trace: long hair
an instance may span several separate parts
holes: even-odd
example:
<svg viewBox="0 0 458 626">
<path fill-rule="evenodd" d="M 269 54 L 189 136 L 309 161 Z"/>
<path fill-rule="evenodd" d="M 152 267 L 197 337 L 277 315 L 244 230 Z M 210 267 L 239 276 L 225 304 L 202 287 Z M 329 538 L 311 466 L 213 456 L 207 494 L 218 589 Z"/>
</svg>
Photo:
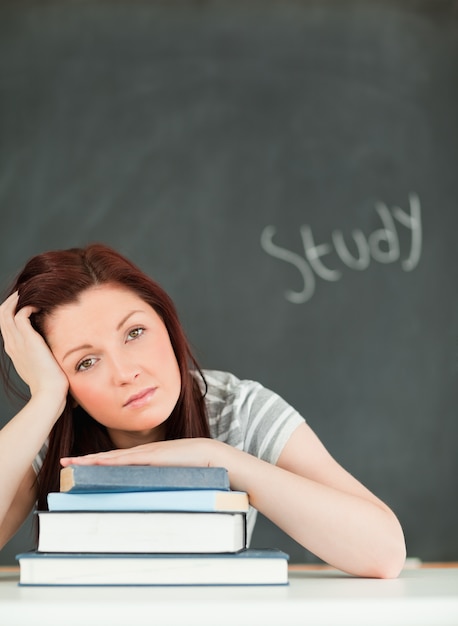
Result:
<svg viewBox="0 0 458 626">
<path fill-rule="evenodd" d="M 173 411 L 165 423 L 165 439 L 171 439 L 210 436 L 204 400 L 204 394 L 195 375 L 191 373 L 192 369 L 198 373 L 206 390 L 205 379 L 199 366 L 191 351 L 172 300 L 164 290 L 135 265 L 116 251 L 102 244 L 92 244 L 84 248 L 76 248 L 46 252 L 30 259 L 16 280 L 10 292 L 18 291 L 19 297 L 16 311 L 30 304 L 39 310 L 30 317 L 32 326 L 46 339 L 44 331 L 44 320 L 59 306 L 75 302 L 82 292 L 96 285 L 111 284 L 128 288 L 153 308 L 163 321 L 168 332 L 181 375 L 181 392 Z M 69 394 L 64 410 L 51 431 L 43 464 L 37 478 L 38 501 L 37 506 L 41 509 L 47 509 L 46 497 L 49 492 L 59 490 L 60 458 L 109 450 L 114 448 L 107 430 L 80 407 L 74 408 L 72 399 Z M 10 364 L 1 350 L 0 368 L 7 390 L 23 397 L 20 388 L 13 383 L 10 375 Z"/>
</svg>

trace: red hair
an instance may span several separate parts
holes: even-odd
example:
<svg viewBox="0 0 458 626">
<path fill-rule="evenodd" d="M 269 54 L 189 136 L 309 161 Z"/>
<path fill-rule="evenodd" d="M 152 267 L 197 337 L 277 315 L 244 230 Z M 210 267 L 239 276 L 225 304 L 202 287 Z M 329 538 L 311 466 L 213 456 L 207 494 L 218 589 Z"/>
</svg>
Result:
<svg viewBox="0 0 458 626">
<path fill-rule="evenodd" d="M 39 309 L 30 319 L 34 328 L 44 337 L 44 321 L 57 307 L 76 301 L 82 292 L 96 285 L 107 284 L 119 285 L 132 291 L 154 309 L 162 319 L 167 329 L 181 374 L 181 392 L 174 410 L 166 421 L 166 439 L 210 436 L 203 394 L 195 376 L 191 372 L 191 368 L 198 371 L 206 388 L 202 372 L 191 351 L 172 300 L 164 290 L 130 261 L 114 250 L 102 244 L 93 244 L 86 247 L 46 252 L 30 259 L 16 280 L 10 292 L 19 291 L 17 311 L 29 304 Z M 96 421 L 80 407 L 74 408 L 69 395 L 64 411 L 54 426 L 49 437 L 49 446 L 38 479 L 38 499 L 37 506 L 41 509 L 47 509 L 46 498 L 48 492 L 59 490 L 60 457 L 73 456 L 112 449 L 113 445 L 106 429 Z M 10 375 L 10 365 L 3 350 L 0 366 L 7 389 L 22 397 L 20 389 L 13 384 Z"/>
</svg>

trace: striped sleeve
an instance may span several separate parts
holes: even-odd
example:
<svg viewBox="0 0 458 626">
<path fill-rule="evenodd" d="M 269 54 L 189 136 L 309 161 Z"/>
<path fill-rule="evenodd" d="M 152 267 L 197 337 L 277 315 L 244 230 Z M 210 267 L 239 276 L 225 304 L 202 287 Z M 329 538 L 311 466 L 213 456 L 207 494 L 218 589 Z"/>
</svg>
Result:
<svg viewBox="0 0 458 626">
<path fill-rule="evenodd" d="M 245 394 L 249 401 L 244 404 L 248 410 L 242 410 L 240 418 L 245 424 L 245 440 L 244 447 L 245 451 L 271 463 L 276 463 L 286 443 L 296 428 L 304 422 L 304 418 L 277 394 L 257 383 L 250 381 L 241 381 L 241 393 Z"/>
<path fill-rule="evenodd" d="M 48 449 L 48 440 L 47 440 L 36 457 L 35 458 L 32 464 L 32 466 L 34 470 L 37 476 L 41 468 Z"/>
<path fill-rule="evenodd" d="M 299 413 L 277 394 L 254 381 L 248 380 L 240 380 L 231 374 L 206 370 L 205 375 L 208 384 L 207 405 L 212 436 L 271 463 L 276 463 L 286 443 L 296 428 L 305 421 Z"/>
</svg>

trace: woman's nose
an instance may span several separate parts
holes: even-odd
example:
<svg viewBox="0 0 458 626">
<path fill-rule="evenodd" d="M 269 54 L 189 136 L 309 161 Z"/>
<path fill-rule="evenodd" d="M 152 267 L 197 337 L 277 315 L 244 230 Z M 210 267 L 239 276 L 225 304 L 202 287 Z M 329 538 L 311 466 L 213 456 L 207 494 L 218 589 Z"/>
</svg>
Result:
<svg viewBox="0 0 458 626">
<path fill-rule="evenodd" d="M 134 381 L 140 372 L 140 368 L 135 363 L 124 356 L 111 357 L 111 369 L 113 381 L 118 385 L 128 384 Z"/>
</svg>

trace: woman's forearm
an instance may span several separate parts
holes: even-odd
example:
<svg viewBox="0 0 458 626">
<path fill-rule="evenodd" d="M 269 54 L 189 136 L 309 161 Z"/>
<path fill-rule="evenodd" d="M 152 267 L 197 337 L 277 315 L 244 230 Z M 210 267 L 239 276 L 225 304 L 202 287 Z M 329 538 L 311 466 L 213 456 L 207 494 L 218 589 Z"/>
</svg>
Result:
<svg viewBox="0 0 458 626">
<path fill-rule="evenodd" d="M 16 416 L 9 421 L 0 432 L 0 492 L 2 496 L 0 500 L 0 530 L 16 496 L 21 498 L 20 490 L 25 475 L 29 471 L 33 461 L 46 440 L 53 425 L 58 418 L 62 409 L 61 404 L 51 400 L 46 396 L 40 396 L 31 399 Z M 29 499 L 29 494 L 24 494 L 24 499 Z"/>
<path fill-rule="evenodd" d="M 258 459 L 238 450 L 225 449 L 226 457 L 225 465 L 228 469 L 232 488 L 247 491 L 252 505 L 291 537 L 324 561 L 353 575 L 389 578 L 398 576 L 405 559 L 405 544 L 401 527 L 397 519 L 388 507 L 379 506 L 371 501 L 313 481 Z"/>
</svg>

